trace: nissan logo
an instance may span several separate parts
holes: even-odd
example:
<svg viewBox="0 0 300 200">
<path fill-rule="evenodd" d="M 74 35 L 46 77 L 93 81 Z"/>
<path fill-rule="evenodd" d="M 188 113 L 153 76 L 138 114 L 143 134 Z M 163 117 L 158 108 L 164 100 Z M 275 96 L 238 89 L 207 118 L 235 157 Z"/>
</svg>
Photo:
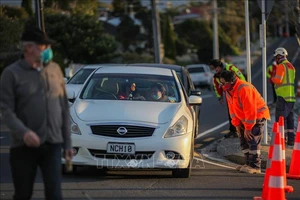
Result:
<svg viewBox="0 0 300 200">
<path fill-rule="evenodd" d="M 124 127 L 120 127 L 117 129 L 117 133 L 120 135 L 125 135 L 127 133 L 127 129 Z"/>
</svg>

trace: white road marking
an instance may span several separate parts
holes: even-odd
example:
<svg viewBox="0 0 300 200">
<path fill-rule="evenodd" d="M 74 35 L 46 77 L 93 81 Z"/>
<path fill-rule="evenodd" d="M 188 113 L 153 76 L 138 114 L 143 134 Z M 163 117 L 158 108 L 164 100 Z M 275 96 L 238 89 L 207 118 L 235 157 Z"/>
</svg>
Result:
<svg viewBox="0 0 300 200">
<path fill-rule="evenodd" d="M 212 94 L 209 94 L 205 95 L 201 95 L 202 98 L 208 98 L 214 96 Z"/>
<path fill-rule="evenodd" d="M 230 123 L 228 122 L 230 121 L 225 121 L 227 122 L 224 122 L 218 125 L 219 126 L 215 126 L 215 127 L 210 129 L 198 134 L 196 138 L 197 139 L 206 135 L 224 126 Z"/>
</svg>

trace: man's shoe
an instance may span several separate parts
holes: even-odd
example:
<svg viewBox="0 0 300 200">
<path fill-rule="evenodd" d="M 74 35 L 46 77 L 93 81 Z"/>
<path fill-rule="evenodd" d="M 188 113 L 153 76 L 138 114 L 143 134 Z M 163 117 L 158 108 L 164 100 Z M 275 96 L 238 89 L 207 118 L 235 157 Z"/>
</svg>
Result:
<svg viewBox="0 0 300 200">
<path fill-rule="evenodd" d="M 292 146 L 294 146 L 294 141 L 287 141 L 287 145 Z"/>
<path fill-rule="evenodd" d="M 253 168 L 247 165 L 245 165 L 241 167 L 240 171 L 245 173 L 254 174 L 260 174 L 261 173 L 261 169 L 257 168 Z"/>
</svg>

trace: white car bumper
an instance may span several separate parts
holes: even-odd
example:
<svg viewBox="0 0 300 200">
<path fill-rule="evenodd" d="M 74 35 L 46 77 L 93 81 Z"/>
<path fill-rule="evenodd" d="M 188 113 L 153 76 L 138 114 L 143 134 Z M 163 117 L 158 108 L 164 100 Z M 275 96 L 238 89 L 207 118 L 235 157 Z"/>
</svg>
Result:
<svg viewBox="0 0 300 200">
<path fill-rule="evenodd" d="M 99 136 L 91 134 L 83 136 L 81 135 L 72 135 L 73 148 L 74 147 L 78 148 L 78 152 L 73 158 L 73 165 L 85 165 L 96 166 L 100 168 L 104 167 L 113 168 L 163 168 L 167 169 L 184 168 L 188 168 L 191 152 L 191 133 L 189 133 L 181 136 L 169 138 L 163 138 L 154 134 L 150 137 L 130 138 L 116 138 Z M 120 144 L 129 143 L 135 145 L 135 154 L 110 154 L 106 153 L 108 143 L 116 143 Z M 166 153 L 170 151 L 175 152 L 176 157 L 173 159 L 167 159 Z"/>
</svg>

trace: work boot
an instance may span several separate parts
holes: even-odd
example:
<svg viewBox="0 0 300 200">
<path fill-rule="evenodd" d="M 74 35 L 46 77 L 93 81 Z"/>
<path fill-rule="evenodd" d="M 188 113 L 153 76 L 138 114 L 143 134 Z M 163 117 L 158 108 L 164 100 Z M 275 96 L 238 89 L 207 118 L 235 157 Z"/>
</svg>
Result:
<svg viewBox="0 0 300 200">
<path fill-rule="evenodd" d="M 288 146 L 294 146 L 294 141 L 292 141 L 288 140 L 287 143 Z"/>
<path fill-rule="evenodd" d="M 260 174 L 261 173 L 261 169 L 259 168 L 254 168 L 247 165 L 244 165 L 244 167 L 243 165 L 239 171 L 242 172 L 252 174 Z"/>
</svg>

